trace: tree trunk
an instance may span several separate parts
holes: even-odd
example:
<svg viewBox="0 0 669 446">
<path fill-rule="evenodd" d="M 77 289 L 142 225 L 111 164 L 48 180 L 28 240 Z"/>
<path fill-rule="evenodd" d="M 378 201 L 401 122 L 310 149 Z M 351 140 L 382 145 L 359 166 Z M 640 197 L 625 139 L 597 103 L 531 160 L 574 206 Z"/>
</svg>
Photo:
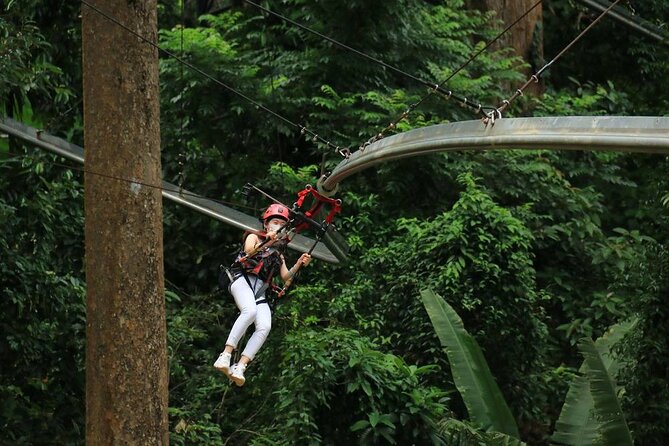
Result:
<svg viewBox="0 0 669 446">
<path fill-rule="evenodd" d="M 159 110 L 158 51 L 82 3 L 83 74 L 85 149 L 85 229 L 87 300 L 86 399 L 86 445 L 168 445 L 168 374 L 164 293 L 162 207 L 160 190 L 143 186 L 138 183 L 161 185 Z M 87 0 L 94 6 L 154 43 L 157 37 L 157 0 Z M 97 173 L 136 180 L 138 184 L 104 177 Z"/>
<path fill-rule="evenodd" d="M 514 49 L 516 54 L 531 66 L 524 71 L 528 78 L 543 66 L 543 37 L 542 14 L 542 5 L 540 4 L 521 20 L 505 33 L 499 41 L 498 47 L 509 47 Z M 538 0 L 467 0 L 468 7 L 484 11 L 496 11 L 495 18 L 502 21 L 502 29 L 511 24 L 535 4 Z M 527 91 L 536 93 L 540 90 L 537 84 L 530 84 Z"/>
</svg>

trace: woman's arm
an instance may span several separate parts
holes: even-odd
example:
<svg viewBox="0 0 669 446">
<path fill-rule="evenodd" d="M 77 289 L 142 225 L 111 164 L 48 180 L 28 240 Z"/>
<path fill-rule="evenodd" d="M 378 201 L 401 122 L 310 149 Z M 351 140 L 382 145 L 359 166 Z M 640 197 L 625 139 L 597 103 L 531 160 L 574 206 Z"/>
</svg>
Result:
<svg viewBox="0 0 669 446">
<path fill-rule="evenodd" d="M 244 251 L 246 255 L 250 255 L 254 254 L 257 248 L 262 242 L 259 237 L 255 234 L 251 233 L 246 237 L 244 244 Z"/>
<path fill-rule="evenodd" d="M 283 281 L 285 282 L 292 281 L 293 278 L 302 265 L 307 266 L 311 260 L 311 256 L 307 253 L 303 253 L 295 264 L 292 268 L 288 269 L 285 262 L 285 259 L 282 255 L 282 262 L 280 274 Z"/>
<path fill-rule="evenodd" d="M 270 231 L 265 234 L 265 239 L 263 240 L 254 233 L 249 234 L 245 240 L 244 245 L 244 251 L 247 256 L 250 256 L 255 254 L 260 246 L 267 247 L 271 246 L 277 239 L 277 235 L 276 232 Z"/>
</svg>

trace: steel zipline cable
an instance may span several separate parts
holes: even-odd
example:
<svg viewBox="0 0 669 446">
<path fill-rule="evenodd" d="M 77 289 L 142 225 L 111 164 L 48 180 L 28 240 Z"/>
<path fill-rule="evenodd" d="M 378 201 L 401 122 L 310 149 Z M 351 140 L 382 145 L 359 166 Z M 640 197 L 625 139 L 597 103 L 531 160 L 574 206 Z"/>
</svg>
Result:
<svg viewBox="0 0 669 446">
<path fill-rule="evenodd" d="M 482 48 L 474 54 L 445 80 L 439 84 L 431 84 L 368 55 L 345 45 L 335 40 L 275 13 L 268 9 L 248 0 L 243 0 L 248 3 L 288 21 L 293 24 L 318 35 L 323 38 L 344 48 L 395 71 L 402 73 L 423 84 L 429 86 L 428 93 L 415 103 L 410 105 L 404 113 L 378 134 L 365 143 L 362 147 L 383 137 L 387 131 L 394 129 L 399 121 L 404 119 L 430 96 L 435 93 L 446 99 L 455 98 L 461 105 L 475 108 L 479 112 L 486 110 L 496 110 L 491 106 L 485 106 L 457 96 L 450 90 L 446 91 L 439 85 L 446 83 L 467 66 L 542 2 L 538 1 Z M 146 43 L 206 78 L 232 92 L 257 107 L 272 115 L 291 126 L 299 129 L 302 135 L 309 135 L 313 142 L 321 142 L 328 148 L 347 158 L 351 154 L 350 149 L 341 147 L 332 143 L 306 127 L 299 124 L 259 103 L 253 99 L 188 62 L 182 58 L 158 45 L 130 28 L 115 18 L 91 4 L 86 0 L 81 0 L 82 4 L 88 7 L 95 12 L 124 29 Z"/>
<path fill-rule="evenodd" d="M 383 61 L 345 44 L 340 42 L 333 38 L 310 28 L 296 21 L 282 15 L 261 5 L 250 0 L 242 0 L 246 3 L 283 21 L 310 33 L 338 46 L 347 51 L 354 53 L 359 56 L 417 82 L 430 87 L 432 84 L 407 72 L 402 70 Z"/>
<path fill-rule="evenodd" d="M 338 151 L 341 150 L 338 146 L 323 138 L 313 131 L 309 130 L 306 126 L 301 125 L 263 105 L 250 97 L 218 79 L 192 64 L 170 51 L 163 48 L 156 43 L 136 32 L 115 18 L 91 4 L 86 0 L 81 0 L 81 3 L 106 19 L 117 25 L 149 45 L 201 75 L 245 100 L 282 121 L 287 124 L 300 130 L 302 135 L 309 134 L 314 142 L 320 141 L 329 148 L 334 148 Z"/>
<path fill-rule="evenodd" d="M 266 13 L 278 18 L 283 21 L 319 37 L 347 51 L 355 54 L 365 59 L 421 84 L 431 89 L 435 88 L 436 84 L 420 78 L 405 71 L 357 49 L 343 43 L 331 37 L 317 31 L 261 5 L 250 0 L 242 0 L 246 3 Z M 464 104 L 475 109 L 479 107 L 479 103 L 474 103 L 449 91 L 444 90 L 437 86 L 440 93 L 447 94 Z M 493 107 L 487 107 L 492 109 Z"/>
<path fill-rule="evenodd" d="M 403 120 L 433 94 L 438 94 L 445 99 L 456 98 L 462 105 L 471 106 L 475 106 L 478 112 L 482 113 L 484 119 L 490 116 L 482 110 L 489 109 L 493 112 L 497 109 L 493 107 L 485 107 L 480 104 L 475 104 L 465 98 L 463 99 L 458 98 L 449 90 L 444 93 L 441 85 L 445 84 L 477 58 L 481 54 L 491 46 L 532 11 L 541 4 L 542 0 L 538 0 L 504 29 L 499 33 L 482 48 L 470 56 L 468 60 L 441 82 L 437 84 L 431 85 L 426 94 L 416 102 L 412 104 L 397 118 L 379 132 L 364 143 L 360 145 L 359 149 L 362 150 L 367 146 L 385 137 L 386 133 L 396 128 L 397 124 Z"/>
<path fill-rule="evenodd" d="M 344 49 L 381 66 L 413 80 L 428 88 L 428 92 L 418 101 L 410 106 L 400 117 L 396 119 L 379 133 L 366 142 L 362 147 L 384 137 L 387 132 L 395 129 L 397 124 L 404 119 L 430 96 L 435 93 L 445 100 L 453 99 L 463 106 L 472 108 L 484 118 L 488 115 L 483 110 L 495 110 L 495 106 L 485 106 L 478 102 L 474 102 L 464 97 L 459 96 L 450 90 L 445 90 L 442 86 L 449 81 L 498 40 L 540 4 L 542 0 L 538 0 L 527 10 L 478 51 L 470 56 L 468 60 L 453 72 L 443 81 L 439 83 L 428 82 L 352 47 L 340 42 L 333 38 L 321 33 L 250 0 L 242 0 L 246 3 L 285 22 L 319 37 Z M 343 155 L 350 154 L 350 151 L 341 154 Z"/>
<path fill-rule="evenodd" d="M 622 0 L 616 0 L 607 8 L 569 43 L 549 62 L 546 64 L 534 74 L 530 76 L 524 84 L 514 92 L 512 96 L 502 102 L 502 104 L 494 110 L 486 117 L 485 122 L 491 122 L 494 124 L 495 119 L 501 118 L 503 112 L 510 104 L 514 100 L 523 95 L 524 90 L 532 83 L 539 83 L 539 77 L 548 69 L 563 55 L 568 51 L 589 31 Z"/>
</svg>

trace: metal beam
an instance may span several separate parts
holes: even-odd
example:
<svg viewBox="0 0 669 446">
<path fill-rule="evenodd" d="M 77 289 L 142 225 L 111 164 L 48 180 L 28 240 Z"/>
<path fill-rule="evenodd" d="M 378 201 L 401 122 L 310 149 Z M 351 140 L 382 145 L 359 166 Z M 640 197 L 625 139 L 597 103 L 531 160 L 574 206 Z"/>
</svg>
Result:
<svg viewBox="0 0 669 446">
<path fill-rule="evenodd" d="M 591 117 L 506 118 L 497 120 L 493 125 L 486 125 L 481 121 L 465 121 L 426 127 L 402 133 L 383 139 L 355 152 L 335 168 L 330 175 L 319 181 L 319 188 L 324 192 L 333 191 L 340 182 L 348 176 L 377 164 L 403 158 L 445 151 L 513 149 L 535 149 L 636 152 L 663 154 L 669 154 L 669 117 Z"/>
<path fill-rule="evenodd" d="M 214 201 L 185 190 L 180 191 L 178 186 L 162 181 L 162 197 L 225 223 L 243 230 L 254 231 L 260 230 L 261 226 L 257 217 L 248 215 Z M 9 118 L 0 118 L 0 131 L 17 138 L 29 144 L 49 151 L 84 165 L 84 149 L 62 139 L 25 125 Z M 347 260 L 348 248 L 343 237 L 331 228 L 323 239 L 323 243 L 318 244 L 312 253 L 313 257 L 332 263 L 336 263 Z M 293 249 L 302 252 L 308 252 L 316 240 L 297 234 L 288 246 Z"/>
<path fill-rule="evenodd" d="M 631 14 L 625 9 L 619 6 L 616 6 L 607 14 L 614 19 L 648 36 L 657 40 L 665 45 L 669 45 L 669 37 L 660 29 L 642 18 Z M 576 0 L 580 3 L 591 9 L 601 12 L 605 11 L 610 6 L 610 2 L 605 0 Z"/>
</svg>

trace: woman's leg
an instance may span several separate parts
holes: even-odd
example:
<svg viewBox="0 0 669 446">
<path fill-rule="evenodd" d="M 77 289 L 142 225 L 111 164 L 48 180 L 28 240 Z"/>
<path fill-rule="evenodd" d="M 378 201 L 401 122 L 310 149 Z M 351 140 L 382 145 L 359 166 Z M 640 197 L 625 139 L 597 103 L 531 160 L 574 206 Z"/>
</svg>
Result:
<svg viewBox="0 0 669 446">
<path fill-rule="evenodd" d="M 240 361 L 231 368 L 229 378 L 238 386 L 243 386 L 245 382 L 245 378 L 244 373 L 247 365 L 255 356 L 266 340 L 271 328 L 271 310 L 267 303 L 257 304 L 257 313 L 255 321 L 255 329 L 242 354 Z"/>
<path fill-rule="evenodd" d="M 271 329 L 271 309 L 267 303 L 258 304 L 255 320 L 255 329 L 242 354 L 240 362 L 246 364 L 254 359 L 255 356 L 266 340 Z"/>
<path fill-rule="evenodd" d="M 245 277 L 241 276 L 231 286 L 231 293 L 240 312 L 231 330 L 228 338 L 226 342 L 226 351 L 230 352 L 236 347 L 250 325 L 256 319 L 257 315 L 254 290 L 250 287 Z M 250 278 L 251 284 L 253 284 L 253 279 Z"/>
</svg>

